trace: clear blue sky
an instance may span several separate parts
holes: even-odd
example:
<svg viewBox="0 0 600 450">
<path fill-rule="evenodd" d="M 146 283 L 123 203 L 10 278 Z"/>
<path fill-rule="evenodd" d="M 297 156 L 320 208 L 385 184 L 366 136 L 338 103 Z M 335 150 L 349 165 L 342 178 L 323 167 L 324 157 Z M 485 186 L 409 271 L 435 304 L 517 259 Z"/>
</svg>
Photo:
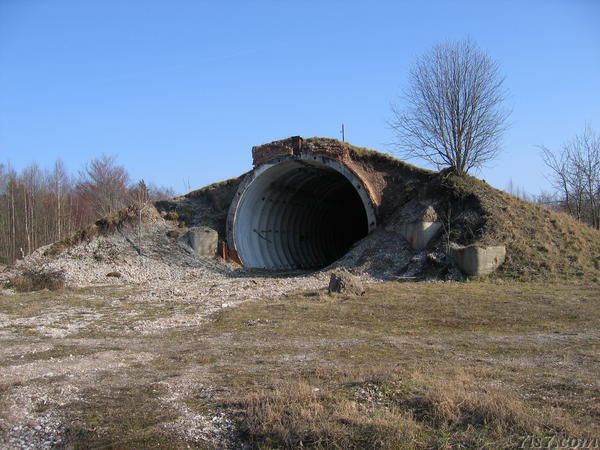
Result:
<svg viewBox="0 0 600 450">
<path fill-rule="evenodd" d="M 509 180 L 534 194 L 547 187 L 536 144 L 556 148 L 582 130 L 586 122 L 600 133 L 600 0 L 387 2 L 367 1 L 226 2 L 222 1 L 0 0 L 0 160 L 20 169 L 34 161 L 47 168 L 59 157 L 73 173 L 85 162 L 103 153 L 116 156 L 132 176 L 183 191 L 188 180 L 192 188 L 238 175 L 251 168 L 251 146 L 294 135 L 338 137 L 341 122 L 346 124 L 346 137 L 352 144 L 388 151 L 392 135 L 385 121 L 390 118 L 390 106 L 406 83 L 407 72 L 415 57 L 429 50 L 437 42 L 470 37 L 499 63 L 511 94 L 507 104 L 513 111 L 502 157 L 478 175 L 497 187 L 506 188 Z"/>
</svg>

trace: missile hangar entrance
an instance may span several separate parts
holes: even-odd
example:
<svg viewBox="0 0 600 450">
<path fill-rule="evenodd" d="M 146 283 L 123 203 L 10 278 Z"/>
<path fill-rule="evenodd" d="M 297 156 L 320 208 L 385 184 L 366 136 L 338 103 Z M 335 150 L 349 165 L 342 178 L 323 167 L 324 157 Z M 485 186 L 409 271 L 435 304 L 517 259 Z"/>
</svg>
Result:
<svg viewBox="0 0 600 450">
<path fill-rule="evenodd" d="M 279 159 L 259 166 L 252 171 L 240 185 L 229 211 L 227 230 L 230 250 L 236 251 L 239 259 L 246 267 L 276 269 L 317 269 L 328 265 L 344 255 L 354 243 L 364 237 L 375 228 L 375 209 L 363 182 L 342 162 L 322 156 L 299 155 Z"/>
</svg>

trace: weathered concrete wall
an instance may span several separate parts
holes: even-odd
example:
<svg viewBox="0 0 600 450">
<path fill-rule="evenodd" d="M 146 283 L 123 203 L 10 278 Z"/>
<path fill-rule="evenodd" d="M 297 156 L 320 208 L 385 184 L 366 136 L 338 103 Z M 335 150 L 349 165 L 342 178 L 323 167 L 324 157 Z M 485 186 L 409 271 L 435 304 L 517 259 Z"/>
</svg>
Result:
<svg viewBox="0 0 600 450">
<path fill-rule="evenodd" d="M 431 242 L 439 235 L 442 230 L 442 223 L 438 222 L 410 222 L 406 223 L 402 223 L 397 225 L 396 229 L 409 243 L 414 250 L 422 250 L 428 247 Z"/>
</svg>

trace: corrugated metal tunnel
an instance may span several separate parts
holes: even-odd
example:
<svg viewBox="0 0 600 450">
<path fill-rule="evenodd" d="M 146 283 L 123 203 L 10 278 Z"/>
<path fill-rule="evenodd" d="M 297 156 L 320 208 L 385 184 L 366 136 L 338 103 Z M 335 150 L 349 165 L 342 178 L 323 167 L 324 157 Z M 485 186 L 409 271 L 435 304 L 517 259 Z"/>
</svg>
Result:
<svg viewBox="0 0 600 450">
<path fill-rule="evenodd" d="M 344 255 L 353 243 L 367 235 L 375 226 L 374 208 L 362 182 L 345 166 L 337 161 L 321 157 L 300 158 L 296 157 L 259 167 L 252 172 L 240 187 L 229 212 L 228 223 L 228 240 L 244 265 L 248 267 L 274 269 L 314 269 L 324 267 Z"/>
</svg>

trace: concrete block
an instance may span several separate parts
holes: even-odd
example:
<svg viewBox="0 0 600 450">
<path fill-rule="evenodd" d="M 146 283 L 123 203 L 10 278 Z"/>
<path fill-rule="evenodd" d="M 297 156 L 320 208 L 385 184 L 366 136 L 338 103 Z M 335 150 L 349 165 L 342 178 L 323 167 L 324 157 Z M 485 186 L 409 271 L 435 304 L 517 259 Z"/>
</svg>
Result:
<svg viewBox="0 0 600 450">
<path fill-rule="evenodd" d="M 193 227 L 183 236 L 178 240 L 183 244 L 189 247 L 193 252 L 199 256 L 211 257 L 215 255 L 218 247 L 218 235 L 217 231 L 211 228 L 203 226 L 198 227 Z"/>
<path fill-rule="evenodd" d="M 506 250 L 505 246 L 500 246 L 478 247 L 473 246 L 465 247 L 454 246 L 449 250 L 452 256 L 463 273 L 469 276 L 481 276 L 490 274 L 498 268 L 505 260 L 506 254 Z"/>
<path fill-rule="evenodd" d="M 436 222 L 422 222 L 402 223 L 395 226 L 397 232 L 398 232 L 408 241 L 412 248 L 419 251 L 427 247 L 432 240 L 438 235 L 442 228 L 442 222 Z"/>
</svg>

